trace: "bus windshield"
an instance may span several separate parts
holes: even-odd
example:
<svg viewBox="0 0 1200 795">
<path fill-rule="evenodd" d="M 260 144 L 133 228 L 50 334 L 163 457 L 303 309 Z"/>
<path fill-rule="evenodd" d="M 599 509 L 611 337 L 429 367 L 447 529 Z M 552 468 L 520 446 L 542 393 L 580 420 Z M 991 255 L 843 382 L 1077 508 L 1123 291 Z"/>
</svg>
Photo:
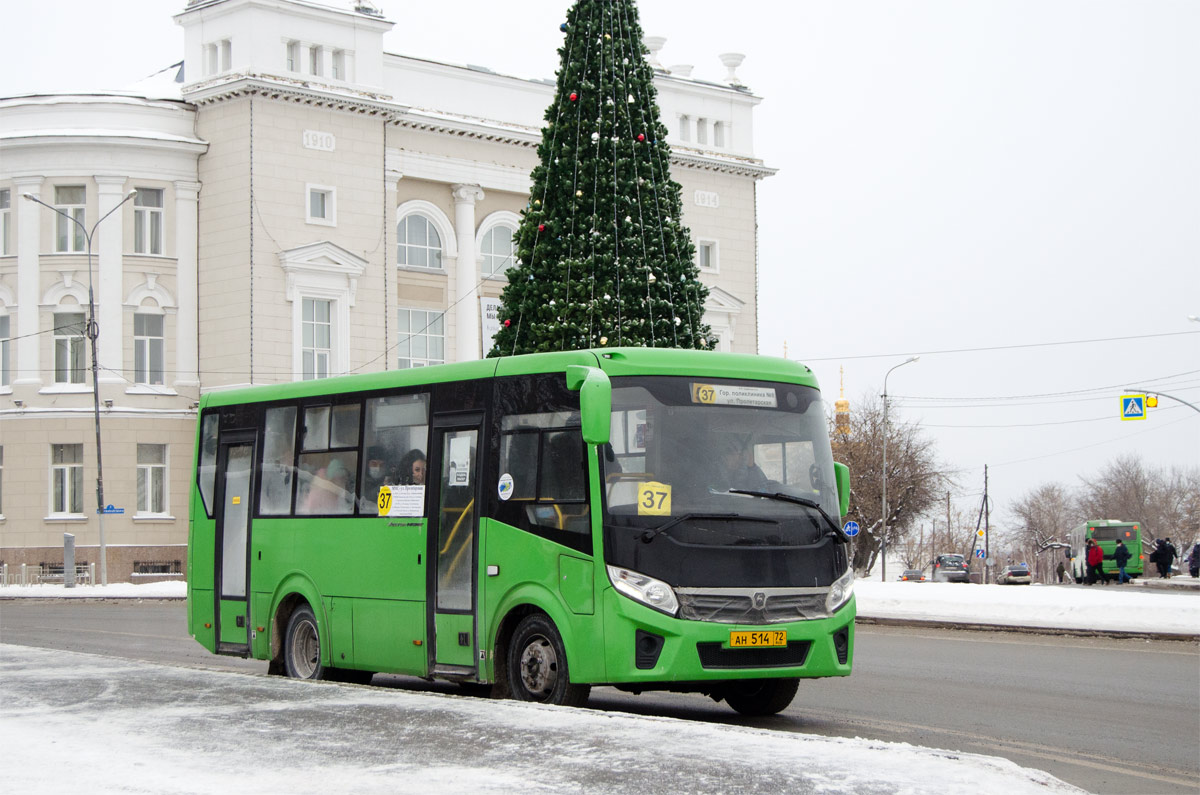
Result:
<svg viewBox="0 0 1200 795">
<path fill-rule="evenodd" d="M 658 376 L 613 378 L 611 435 L 601 460 L 604 483 L 604 520 L 609 560 L 678 585 L 738 585 L 748 582 L 791 587 L 828 585 L 846 570 L 837 527 L 839 509 L 826 421 L 819 393 L 812 388 L 790 384 L 718 379 Z"/>
</svg>

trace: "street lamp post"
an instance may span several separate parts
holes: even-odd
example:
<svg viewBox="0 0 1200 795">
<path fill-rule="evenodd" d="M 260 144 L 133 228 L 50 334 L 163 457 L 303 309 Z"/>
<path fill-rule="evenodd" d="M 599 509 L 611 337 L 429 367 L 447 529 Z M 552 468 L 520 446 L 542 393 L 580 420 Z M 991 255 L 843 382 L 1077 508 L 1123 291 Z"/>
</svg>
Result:
<svg viewBox="0 0 1200 795">
<path fill-rule="evenodd" d="M 94 425 L 96 440 L 97 478 L 96 485 L 99 529 L 101 585 L 107 585 L 107 558 L 104 520 L 105 514 L 100 419 L 100 401 L 98 383 L 97 340 L 99 330 L 96 322 L 92 272 L 92 252 L 93 238 L 100 224 L 128 201 L 137 195 L 137 189 L 130 191 L 113 207 L 96 221 L 89 231 L 81 221 L 51 205 L 47 204 L 29 193 L 22 194 L 25 199 L 47 208 L 74 223 L 84 235 L 87 247 L 88 285 L 88 320 L 86 334 L 90 340 L 92 380 L 94 405 Z"/>
<path fill-rule="evenodd" d="M 889 369 L 885 375 L 882 398 L 883 402 L 883 434 L 882 457 L 882 488 L 881 537 L 881 578 L 886 583 L 886 540 L 888 508 L 887 503 L 887 451 L 888 427 L 887 379 L 891 372 L 899 367 L 918 361 L 920 357 L 915 355 Z"/>
</svg>

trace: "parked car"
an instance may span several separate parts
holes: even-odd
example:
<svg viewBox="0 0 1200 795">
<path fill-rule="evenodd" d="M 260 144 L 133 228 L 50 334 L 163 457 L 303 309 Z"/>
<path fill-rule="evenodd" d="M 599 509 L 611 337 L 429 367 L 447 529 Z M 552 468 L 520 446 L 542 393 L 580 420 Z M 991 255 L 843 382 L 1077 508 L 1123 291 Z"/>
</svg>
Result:
<svg viewBox="0 0 1200 795">
<path fill-rule="evenodd" d="M 903 572 L 899 579 L 900 581 L 915 582 L 924 582 L 926 578 L 925 577 L 922 570 L 912 569 L 908 569 Z"/>
<path fill-rule="evenodd" d="M 935 582 L 969 582 L 969 573 L 966 558 L 960 554 L 943 554 L 934 559 L 931 579 Z"/>
<path fill-rule="evenodd" d="M 996 584 L 1031 584 L 1032 580 L 1030 568 L 1025 564 L 1007 565 L 997 574 Z"/>
</svg>

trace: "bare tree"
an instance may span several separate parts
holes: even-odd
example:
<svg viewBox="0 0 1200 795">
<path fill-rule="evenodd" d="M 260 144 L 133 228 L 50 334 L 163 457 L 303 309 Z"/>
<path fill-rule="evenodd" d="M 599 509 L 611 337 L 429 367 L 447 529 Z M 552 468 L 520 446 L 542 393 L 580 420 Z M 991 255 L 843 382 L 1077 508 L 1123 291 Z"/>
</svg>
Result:
<svg viewBox="0 0 1200 795">
<path fill-rule="evenodd" d="M 1103 518 L 1140 522 L 1146 543 L 1161 537 L 1171 537 L 1181 544 L 1193 543 L 1200 534 L 1200 469 L 1159 469 L 1146 467 L 1138 455 L 1130 454 L 1119 457 L 1107 465 L 1093 478 L 1080 477 L 1081 487 L 1077 497 L 1077 522 Z"/>
<path fill-rule="evenodd" d="M 946 481 L 936 462 L 934 445 L 917 424 L 902 422 L 894 414 L 887 423 L 888 471 L 888 516 L 885 523 L 880 519 L 882 496 L 881 492 L 882 448 L 884 421 L 881 402 L 869 394 L 858 401 L 847 429 L 837 430 L 831 416 L 829 423 L 835 459 L 849 465 L 851 477 L 850 508 L 846 518 L 856 520 L 862 529 L 854 544 L 853 565 L 858 573 L 867 573 L 874 566 L 885 532 L 888 545 L 894 549 L 917 527 L 920 517 L 937 501 Z"/>
</svg>

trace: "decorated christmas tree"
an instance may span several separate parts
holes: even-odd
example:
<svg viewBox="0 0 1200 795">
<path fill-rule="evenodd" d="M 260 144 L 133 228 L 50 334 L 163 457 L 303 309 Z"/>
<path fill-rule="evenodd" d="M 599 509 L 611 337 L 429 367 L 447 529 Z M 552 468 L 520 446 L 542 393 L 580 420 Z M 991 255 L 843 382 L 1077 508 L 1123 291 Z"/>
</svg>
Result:
<svg viewBox="0 0 1200 795">
<path fill-rule="evenodd" d="M 681 222 L 681 187 L 670 178 L 667 130 L 661 122 L 652 70 L 645 58 L 642 33 L 633 0 L 576 0 L 560 29 L 565 33 L 555 99 L 546 112 L 538 166 L 533 170 L 530 197 L 515 239 L 520 262 L 509 271 L 492 356 L 610 346 L 709 348 L 715 343 L 701 317 L 708 290 L 699 280 L 689 230 Z"/>
</svg>

